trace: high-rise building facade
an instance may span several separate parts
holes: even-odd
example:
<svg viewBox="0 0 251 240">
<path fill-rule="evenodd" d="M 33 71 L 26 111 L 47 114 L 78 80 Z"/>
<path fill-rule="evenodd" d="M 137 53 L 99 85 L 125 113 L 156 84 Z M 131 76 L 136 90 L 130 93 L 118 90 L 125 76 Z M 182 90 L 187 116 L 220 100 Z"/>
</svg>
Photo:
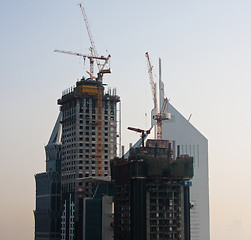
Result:
<svg viewBox="0 0 251 240">
<path fill-rule="evenodd" d="M 191 210 L 191 240 L 210 240 L 210 226 L 209 203 L 209 189 L 208 166 L 208 140 L 179 112 L 172 104 L 168 103 L 167 108 L 167 112 L 171 113 L 171 120 L 163 121 L 162 130 L 162 139 L 171 139 L 175 141 L 174 150 L 174 157 L 177 157 L 182 154 L 187 154 L 193 157 L 194 161 L 194 176 L 192 180 L 191 195 L 191 200 L 193 207 Z M 159 87 L 159 101 L 161 107 L 164 100 L 164 84 L 161 80 L 161 68 L 160 66 Z"/>
<path fill-rule="evenodd" d="M 210 238 L 209 206 L 209 200 L 208 157 L 208 140 L 185 118 L 169 103 L 168 106 L 168 112 L 171 113 L 172 117 L 170 120 L 163 122 L 163 139 L 172 139 L 175 141 L 174 152 L 174 156 L 178 156 L 182 154 L 187 154 L 193 157 L 194 161 L 194 176 L 192 180 L 191 195 L 191 200 L 193 207 L 191 210 L 191 240 L 209 240 Z"/>
<path fill-rule="evenodd" d="M 187 155 L 181 155 L 175 159 L 173 157 L 173 142 L 165 140 L 147 140 L 145 147 L 131 149 L 128 159 L 114 159 L 111 164 L 112 168 L 112 179 L 115 184 L 114 209 L 114 240 L 147 240 L 163 239 L 190 240 L 190 199 L 189 194 L 190 180 L 193 176 L 193 159 Z"/>
<path fill-rule="evenodd" d="M 83 214 L 84 198 L 89 197 L 93 197 L 93 182 L 87 180 L 95 177 L 104 178 L 109 178 L 110 174 L 110 167 L 109 160 L 116 156 L 117 144 L 117 102 L 119 102 L 119 98 L 116 94 L 115 90 L 104 93 L 104 87 L 97 81 L 90 78 L 86 79 L 83 78 L 77 82 L 75 87 L 63 93 L 62 98 L 58 100 L 58 104 L 62 107 L 60 109 L 62 116 L 62 161 L 61 165 L 62 185 L 62 219 L 61 240 L 78 240 L 83 239 Z M 102 98 L 100 103 L 98 98 L 100 93 Z M 101 159 L 98 157 L 101 150 Z M 100 115 L 102 119 L 99 119 Z"/>
<path fill-rule="evenodd" d="M 62 183 L 63 191 L 71 191 L 71 189 L 85 188 L 85 191 L 89 191 L 77 180 L 84 178 L 98 175 L 97 148 L 97 126 L 98 98 L 97 94 L 98 92 L 96 80 L 88 79 L 82 79 L 81 81 L 77 82 L 76 87 L 69 92 L 63 95 L 57 102 L 61 105 L 62 119 L 62 173 Z M 113 158 L 116 154 L 117 145 L 117 117 L 116 115 L 117 109 L 116 105 L 119 99 L 114 90 L 112 93 L 103 94 L 102 113 L 102 167 L 101 176 L 110 176 L 110 171 L 109 160 Z"/>
<path fill-rule="evenodd" d="M 61 233 L 61 148 L 62 150 L 61 138 L 62 130 L 60 120 L 61 122 L 61 113 L 59 115 L 49 141 L 45 147 L 46 157 L 46 172 L 40 173 L 35 175 L 36 187 L 36 210 L 34 211 L 35 225 L 35 240 L 59 240 Z"/>
<path fill-rule="evenodd" d="M 114 233 L 113 229 L 114 215 L 113 199 L 114 193 L 114 186 L 110 179 L 103 178 L 103 180 L 97 177 L 93 177 L 92 179 L 94 186 L 95 184 L 94 190 L 95 188 L 94 194 L 92 198 L 84 198 L 83 205 L 83 239 L 94 240 L 109 240 L 113 239 Z"/>
</svg>

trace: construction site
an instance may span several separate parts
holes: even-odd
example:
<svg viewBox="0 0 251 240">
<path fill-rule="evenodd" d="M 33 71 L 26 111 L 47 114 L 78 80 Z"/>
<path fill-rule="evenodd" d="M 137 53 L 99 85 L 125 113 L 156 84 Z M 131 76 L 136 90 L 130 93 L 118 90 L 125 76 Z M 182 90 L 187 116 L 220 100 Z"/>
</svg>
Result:
<svg viewBox="0 0 251 240">
<path fill-rule="evenodd" d="M 174 160 L 172 157 L 172 143 L 167 140 L 149 140 L 146 141 L 146 146 L 130 150 L 129 159 L 117 158 L 111 161 L 112 171 L 112 179 L 115 183 L 115 187 L 114 206 L 115 204 L 114 215 L 115 226 L 114 233 L 114 239 L 182 239 L 186 240 L 190 239 L 190 207 L 189 188 L 191 184 L 190 180 L 193 176 L 193 159 L 187 155 L 183 155 Z"/>
<path fill-rule="evenodd" d="M 163 122 L 172 119 L 172 114 L 168 110 L 169 102 L 167 98 L 161 97 L 158 104 L 156 85 L 148 52 L 145 53 L 153 100 L 153 125 L 146 130 L 128 126 L 128 129 L 141 134 L 140 140 L 125 153 L 121 144 L 121 101 L 115 89 L 105 88 L 103 81 L 103 75 L 111 73 L 109 53 L 106 58 L 98 54 L 95 45 L 84 7 L 79 4 L 91 45 L 89 54 L 85 54 L 62 50 L 55 50 L 55 52 L 83 57 L 89 59 L 90 69 L 86 72 L 89 77 L 83 77 L 72 87 L 64 91 L 58 101 L 60 112 L 46 149 L 46 173 L 36 174 L 36 208 L 34 212 L 35 218 L 35 240 L 113 240 L 149 240 L 158 239 L 191 240 L 191 234 L 190 211 L 192 207 L 190 197 L 191 180 L 194 175 L 194 159 L 192 155 L 181 150 L 175 139 L 166 139 L 163 135 Z M 149 139 L 149 134 L 155 129 L 154 139 Z M 49 186 L 46 191 L 42 191 L 44 184 Z M 94 72 L 96 66 L 98 73 Z M 57 188 L 53 187 L 56 183 Z"/>
</svg>

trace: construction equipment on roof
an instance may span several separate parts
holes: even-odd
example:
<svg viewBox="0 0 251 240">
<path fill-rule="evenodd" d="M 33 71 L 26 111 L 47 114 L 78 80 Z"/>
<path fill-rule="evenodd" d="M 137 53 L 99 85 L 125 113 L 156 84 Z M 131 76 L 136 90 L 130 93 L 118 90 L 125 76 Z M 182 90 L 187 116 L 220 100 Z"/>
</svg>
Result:
<svg viewBox="0 0 251 240">
<path fill-rule="evenodd" d="M 98 102 L 97 127 L 98 127 L 97 132 L 97 137 L 98 141 L 97 148 L 97 162 L 98 170 L 97 175 L 100 176 L 102 175 L 102 124 L 102 109 L 103 89 L 102 80 L 104 72 L 105 73 L 111 73 L 111 72 L 110 68 L 106 69 L 104 69 L 110 58 L 110 54 L 106 59 L 103 65 L 100 64 L 96 48 L 94 42 L 94 41 L 90 28 L 87 17 L 86 12 L 82 4 L 78 4 L 82 12 L 86 27 L 89 37 L 91 45 L 91 51 L 93 56 L 95 57 L 98 69 L 98 75 L 96 79 L 97 83 L 98 93 Z M 92 71 L 91 74 L 93 74 Z"/>
<path fill-rule="evenodd" d="M 72 51 L 68 51 L 55 49 L 54 52 L 63 53 L 72 55 L 79 56 L 83 57 L 84 59 L 87 58 L 90 60 L 90 72 L 86 71 L 91 77 L 95 79 L 94 75 L 94 59 L 99 60 L 101 60 L 106 61 L 102 64 L 99 63 L 101 67 L 100 71 L 103 72 L 108 70 L 103 68 L 109 63 L 109 60 L 111 56 L 109 54 L 107 57 L 101 56 L 93 56 L 85 54 L 73 52 Z M 109 67 L 108 69 L 110 70 L 109 74 L 111 71 Z"/>
<path fill-rule="evenodd" d="M 166 107 L 169 99 L 165 98 L 163 104 L 160 109 L 160 112 L 158 109 L 158 105 L 156 93 L 156 89 L 152 70 L 153 68 L 151 64 L 148 52 L 146 52 L 145 55 L 147 59 L 148 70 L 150 81 L 153 98 L 155 114 L 153 117 L 154 121 L 155 119 L 157 123 L 157 139 L 162 139 L 162 122 L 163 120 L 167 120 L 171 118 L 171 114 L 169 113 L 165 113 Z"/>
<path fill-rule="evenodd" d="M 69 51 L 59 50 L 54 50 L 54 52 L 56 52 L 68 54 L 78 56 L 80 56 L 84 58 L 88 58 L 90 61 L 90 71 L 86 71 L 90 76 L 91 78 L 96 80 L 97 92 L 97 99 L 98 97 L 97 106 L 97 141 L 97 174 L 98 176 L 102 176 L 102 155 L 103 157 L 102 150 L 102 105 L 104 88 L 103 85 L 103 74 L 107 73 L 111 73 L 110 64 L 110 54 L 106 57 L 98 55 L 94 42 L 94 41 L 90 28 L 87 17 L 86 12 L 84 8 L 81 4 L 79 4 L 85 23 L 86 28 L 87 30 L 91 45 L 90 50 L 91 54 L 90 55 L 73 52 Z M 94 70 L 94 59 L 96 63 L 98 70 L 97 77 L 95 77 Z M 103 63 L 99 62 L 101 61 L 105 61 Z"/>
<path fill-rule="evenodd" d="M 148 130 L 143 130 L 138 128 L 128 127 L 127 129 L 137 132 L 141 133 L 142 145 L 143 148 L 144 146 L 144 142 L 145 138 L 149 133 L 150 135 L 150 129 Z"/>
<path fill-rule="evenodd" d="M 86 27 L 89 37 L 91 45 L 91 51 L 94 56 L 94 57 L 98 57 L 98 56 L 95 44 L 94 45 L 94 40 L 91 32 L 88 20 L 86 12 L 82 4 L 79 4 L 80 10 L 81 8 L 82 13 L 85 23 Z M 99 59 L 96 59 L 97 67 L 98 67 L 99 75 L 101 75 L 104 73 L 111 73 L 111 69 L 110 68 L 106 69 L 104 69 L 110 57 L 110 55 L 108 55 L 106 62 L 102 65 L 100 64 Z M 99 76 L 101 77 L 103 76 Z"/>
</svg>

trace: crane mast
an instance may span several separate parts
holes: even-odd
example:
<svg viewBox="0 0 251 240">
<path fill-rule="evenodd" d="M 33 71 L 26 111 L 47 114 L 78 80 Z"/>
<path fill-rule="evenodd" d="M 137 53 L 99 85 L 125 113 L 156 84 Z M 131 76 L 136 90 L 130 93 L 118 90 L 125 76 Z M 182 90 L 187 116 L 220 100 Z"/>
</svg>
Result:
<svg viewBox="0 0 251 240">
<path fill-rule="evenodd" d="M 110 64 L 110 54 L 106 57 L 102 56 L 98 56 L 93 37 L 90 28 L 85 9 L 84 8 L 81 4 L 79 4 L 85 23 L 85 24 L 87 30 L 91 45 L 90 50 L 91 54 L 90 55 L 78 53 L 70 51 L 59 50 L 55 49 L 54 52 L 63 53 L 77 56 L 81 56 L 85 59 L 87 57 L 90 61 L 90 72 L 86 71 L 91 77 L 91 78 L 96 79 L 97 93 L 97 148 L 97 174 L 98 176 L 102 176 L 102 155 L 103 157 L 102 150 L 102 109 L 103 93 L 104 89 L 103 84 L 103 74 L 107 73 L 111 73 Z M 96 78 L 94 75 L 94 60 L 95 60 L 98 68 L 98 73 Z M 109 62 L 109 65 L 107 69 L 104 68 L 108 65 Z M 101 64 L 100 61 L 104 61 L 105 62 Z"/>
<path fill-rule="evenodd" d="M 80 56 L 84 58 L 86 58 L 87 57 L 90 61 L 90 72 L 86 71 L 91 77 L 91 78 L 96 79 L 97 93 L 98 102 L 97 105 L 97 159 L 97 174 L 98 176 L 102 176 L 103 171 L 102 170 L 102 160 L 103 162 L 102 155 L 103 157 L 102 150 L 102 106 L 104 90 L 103 83 L 103 74 L 107 73 L 111 73 L 110 65 L 110 61 L 111 55 L 106 56 L 108 57 L 101 56 L 99 57 L 95 46 L 91 31 L 85 10 L 81 3 L 79 4 L 82 14 L 84 18 L 85 24 L 90 41 L 91 45 L 90 49 L 91 53 L 90 55 L 79 53 L 74 52 L 55 49 L 54 52 L 70 54 L 71 55 Z M 94 75 L 94 60 L 96 61 L 98 69 L 98 73 L 96 78 Z M 105 68 L 108 64 L 109 62 L 109 66 L 106 70 Z M 105 63 L 100 63 L 101 59 Z"/>
<path fill-rule="evenodd" d="M 158 106 L 156 93 L 156 89 L 153 77 L 152 68 L 153 68 L 151 64 L 150 59 L 148 52 L 146 52 L 145 55 L 147 59 L 148 69 L 149 76 L 150 80 L 151 87 L 153 98 L 155 112 L 156 116 L 158 112 Z"/>
<path fill-rule="evenodd" d="M 148 70 L 150 81 L 153 98 L 154 106 L 155 111 L 154 120 L 156 120 L 157 126 L 157 139 L 162 139 L 162 122 L 163 120 L 167 120 L 171 118 L 171 116 L 169 113 L 165 113 L 166 105 L 167 107 L 168 100 L 169 99 L 165 98 L 163 103 L 161 107 L 160 105 L 160 111 L 158 111 L 158 104 L 157 100 L 155 84 L 154 82 L 152 70 L 152 66 L 150 60 L 150 58 L 148 52 L 146 52 L 145 55 L 147 59 Z"/>
<path fill-rule="evenodd" d="M 89 37 L 91 45 L 91 51 L 95 58 L 96 56 L 96 61 L 98 69 L 98 75 L 96 79 L 97 83 L 97 88 L 98 92 L 97 97 L 98 97 L 98 101 L 97 106 L 98 104 L 97 125 L 97 174 L 98 176 L 102 176 L 102 155 L 103 157 L 102 150 L 102 111 L 103 91 L 103 86 L 102 82 L 103 74 L 106 73 L 111 73 L 110 67 L 109 69 L 104 69 L 110 58 L 110 55 L 106 58 L 104 63 L 101 67 L 98 56 L 93 37 L 90 28 L 86 12 L 82 4 L 78 4 L 82 12 L 86 27 Z"/>
<path fill-rule="evenodd" d="M 92 34 L 90 28 L 86 12 L 84 8 L 80 2 L 79 6 L 81 10 L 85 23 L 86 27 L 89 37 L 91 45 L 91 50 L 93 53 L 96 58 L 98 56 L 96 48 L 94 42 Z M 97 62 L 98 69 L 100 72 L 101 68 L 100 63 L 97 59 L 96 63 Z"/>
</svg>

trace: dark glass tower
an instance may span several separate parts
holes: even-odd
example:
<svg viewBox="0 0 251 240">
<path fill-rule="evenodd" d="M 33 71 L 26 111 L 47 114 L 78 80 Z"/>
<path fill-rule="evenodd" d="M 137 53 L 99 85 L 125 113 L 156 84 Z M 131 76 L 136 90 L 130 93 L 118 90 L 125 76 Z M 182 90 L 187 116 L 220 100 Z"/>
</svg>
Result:
<svg viewBox="0 0 251 240">
<path fill-rule="evenodd" d="M 45 147 L 46 155 L 46 172 L 40 173 L 35 175 L 36 185 L 36 210 L 34 211 L 35 223 L 35 240 L 60 240 L 61 222 L 61 148 L 62 150 L 61 143 L 62 128 L 60 122 L 62 117 L 60 112 L 57 120 L 49 141 Z"/>
</svg>

